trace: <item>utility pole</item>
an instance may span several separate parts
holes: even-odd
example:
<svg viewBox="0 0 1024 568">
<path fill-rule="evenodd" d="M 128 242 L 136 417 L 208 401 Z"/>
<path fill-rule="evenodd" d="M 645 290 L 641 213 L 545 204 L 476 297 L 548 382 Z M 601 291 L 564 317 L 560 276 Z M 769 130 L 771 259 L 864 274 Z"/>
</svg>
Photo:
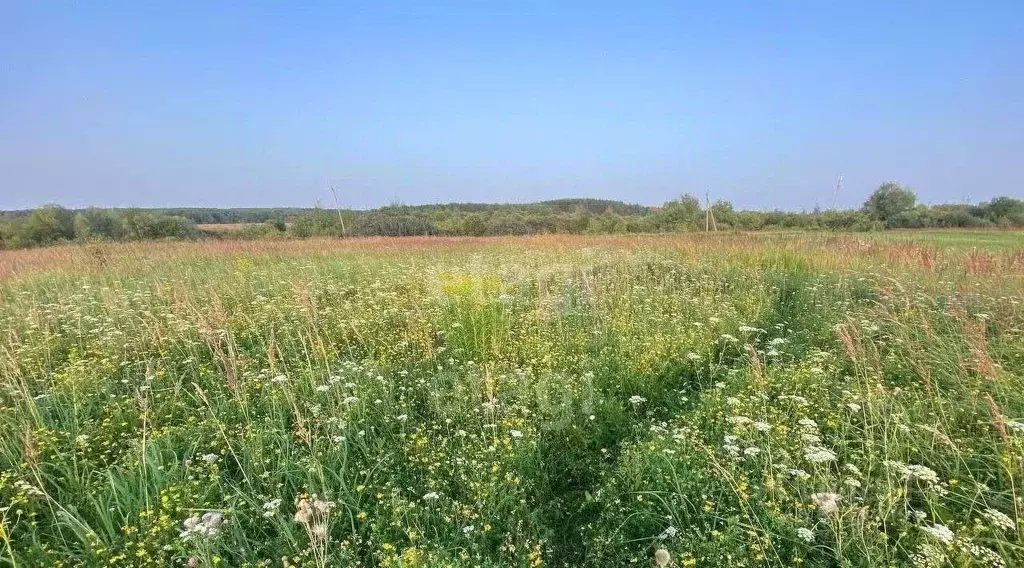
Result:
<svg viewBox="0 0 1024 568">
<path fill-rule="evenodd" d="M 332 183 L 330 183 L 329 188 L 334 198 L 336 206 L 336 210 L 338 215 L 341 228 L 342 237 L 346 236 L 345 226 L 339 200 L 338 199 L 337 193 Z"/>
<path fill-rule="evenodd" d="M 706 190 L 706 225 L 705 229 L 707 233 L 713 228 L 717 233 L 717 226 L 714 219 L 713 213 L 710 202 L 709 195 L 709 191 Z"/>
<path fill-rule="evenodd" d="M 842 187 L 843 175 L 839 173 L 836 185 L 834 192 L 832 208 L 834 211 L 837 207 L 837 201 L 838 195 Z"/>
</svg>

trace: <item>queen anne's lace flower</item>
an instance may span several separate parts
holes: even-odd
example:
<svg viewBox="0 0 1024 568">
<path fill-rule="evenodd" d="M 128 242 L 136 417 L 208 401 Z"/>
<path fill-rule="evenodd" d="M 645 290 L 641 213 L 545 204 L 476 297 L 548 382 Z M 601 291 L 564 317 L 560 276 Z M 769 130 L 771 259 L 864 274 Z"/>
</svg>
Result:
<svg viewBox="0 0 1024 568">
<path fill-rule="evenodd" d="M 947 526 L 940 524 L 922 526 L 920 529 L 945 544 L 951 544 L 955 537 L 954 532 Z"/>
<path fill-rule="evenodd" d="M 994 526 L 1007 531 L 1012 531 L 1016 528 L 1016 524 L 1012 518 L 998 510 L 988 508 L 981 514 Z"/>
</svg>

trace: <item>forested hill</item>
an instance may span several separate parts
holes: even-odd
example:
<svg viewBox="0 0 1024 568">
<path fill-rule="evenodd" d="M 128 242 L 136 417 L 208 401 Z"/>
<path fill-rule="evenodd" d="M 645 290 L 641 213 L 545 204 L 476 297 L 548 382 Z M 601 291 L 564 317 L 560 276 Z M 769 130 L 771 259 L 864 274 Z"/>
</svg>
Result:
<svg viewBox="0 0 1024 568">
<path fill-rule="evenodd" d="M 455 203 L 416 205 L 393 204 L 379 209 L 398 212 L 430 214 L 459 213 L 486 213 L 502 211 L 541 212 L 547 211 L 569 213 L 582 209 L 593 214 L 601 214 L 610 211 L 619 215 L 645 215 L 655 208 L 613 200 L 580 198 L 569 198 L 530 203 Z M 168 215 L 186 218 L 196 224 L 218 224 L 261 223 L 277 219 L 285 220 L 314 213 L 318 207 L 238 207 L 232 208 L 159 207 L 155 208 L 104 208 L 116 212 L 136 211 L 157 215 Z M 33 209 L 21 210 L 0 210 L 0 219 L 26 217 Z M 73 213 L 79 213 L 87 209 L 68 209 Z"/>
</svg>

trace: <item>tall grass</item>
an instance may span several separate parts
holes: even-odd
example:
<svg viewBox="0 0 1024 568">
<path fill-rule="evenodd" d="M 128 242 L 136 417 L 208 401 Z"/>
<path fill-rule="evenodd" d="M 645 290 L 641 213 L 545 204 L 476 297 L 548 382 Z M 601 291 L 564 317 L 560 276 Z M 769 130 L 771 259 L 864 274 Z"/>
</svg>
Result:
<svg viewBox="0 0 1024 568">
<path fill-rule="evenodd" d="M 985 250 L 807 235 L 691 235 L 679 237 L 436 239 L 122 245 L 13 252 L 0 260 L 0 475 L 0 564 L 15 566 L 736 566 L 1021 565 L 1024 561 L 1019 518 L 1024 419 L 1024 251 L 1013 247 Z"/>
</svg>

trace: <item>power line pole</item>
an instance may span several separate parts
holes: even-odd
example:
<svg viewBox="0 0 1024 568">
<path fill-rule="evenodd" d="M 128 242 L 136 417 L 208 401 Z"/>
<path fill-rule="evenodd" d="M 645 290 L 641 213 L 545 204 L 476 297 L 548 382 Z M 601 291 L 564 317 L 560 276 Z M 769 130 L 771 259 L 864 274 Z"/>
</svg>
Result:
<svg viewBox="0 0 1024 568">
<path fill-rule="evenodd" d="M 843 179 L 843 174 L 839 173 L 836 185 L 834 192 L 832 208 L 833 210 L 837 209 L 837 201 L 838 195 L 842 187 Z"/>
<path fill-rule="evenodd" d="M 710 202 L 709 195 L 709 191 L 706 190 L 706 225 L 705 229 L 707 233 L 713 228 L 717 233 L 717 226 L 714 217 Z"/>
<path fill-rule="evenodd" d="M 341 229 L 341 236 L 345 238 L 346 234 L 345 227 L 342 212 L 340 207 L 340 203 L 338 199 L 337 193 L 332 183 L 330 183 L 329 188 L 334 198 L 336 206 L 336 210 L 338 215 Z"/>
</svg>

